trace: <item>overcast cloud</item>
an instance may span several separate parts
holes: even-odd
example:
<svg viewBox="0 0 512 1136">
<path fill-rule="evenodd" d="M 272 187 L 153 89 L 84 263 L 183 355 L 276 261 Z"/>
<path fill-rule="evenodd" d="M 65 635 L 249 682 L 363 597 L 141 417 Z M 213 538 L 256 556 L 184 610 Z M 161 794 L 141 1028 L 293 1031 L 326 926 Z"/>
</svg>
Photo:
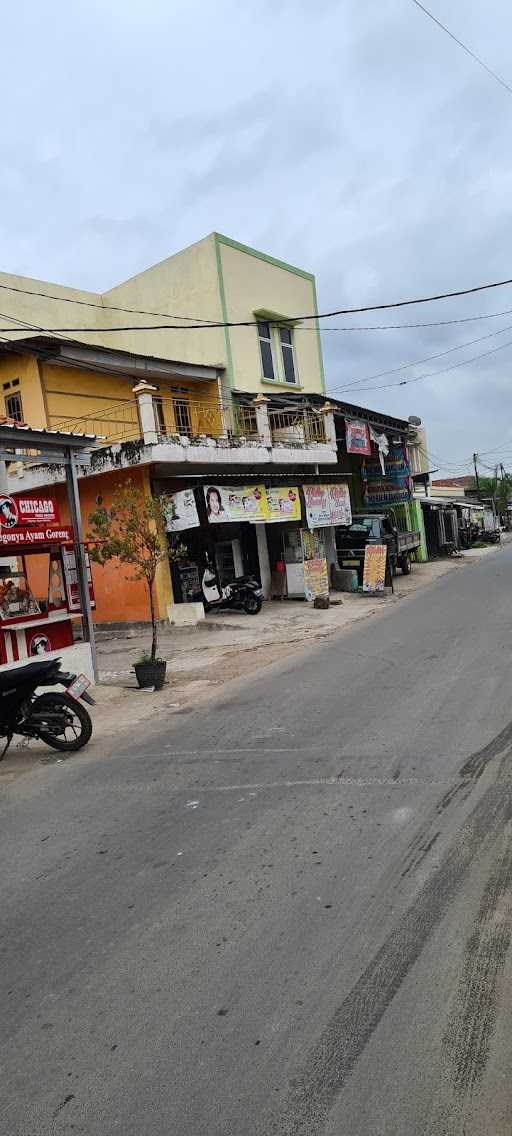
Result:
<svg viewBox="0 0 512 1136">
<path fill-rule="evenodd" d="M 512 276 L 512 166 L 510 156 L 512 98 L 413 5 L 412 0 L 223 0 L 79 0 L 19 1 L 2 11 L 2 174 L 0 239 L 1 269 L 101 291 L 216 229 L 315 272 L 321 310 L 348 307 L 444 291 Z M 507 443 L 485 460 L 512 462 L 512 347 L 442 375 L 398 388 L 368 390 L 419 376 L 512 341 L 512 314 L 495 319 L 444 327 L 362 332 L 326 331 L 323 337 L 328 387 L 351 401 L 401 415 L 419 414 L 425 421 L 435 462 L 445 469 L 466 465 L 469 455 Z M 504 0 L 489 5 L 458 0 L 431 0 L 432 11 L 512 84 L 512 9 Z M 333 326 L 452 319 L 512 308 L 511 287 L 467 299 L 433 304 L 358 320 L 331 320 Z M 509 326 L 511 330 L 424 365 L 350 387 L 352 383 Z"/>
</svg>

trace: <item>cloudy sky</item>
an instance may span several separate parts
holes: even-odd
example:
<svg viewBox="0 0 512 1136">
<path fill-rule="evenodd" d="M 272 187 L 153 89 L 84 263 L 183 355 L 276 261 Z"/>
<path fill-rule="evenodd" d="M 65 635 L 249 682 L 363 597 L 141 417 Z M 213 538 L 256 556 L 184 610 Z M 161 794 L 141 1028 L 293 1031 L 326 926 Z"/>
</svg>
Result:
<svg viewBox="0 0 512 1136">
<path fill-rule="evenodd" d="M 215 229 L 317 273 L 320 310 L 369 304 L 457 289 L 512 277 L 512 164 L 509 156 L 512 125 L 512 95 L 498 85 L 408 0 L 134 0 L 48 0 L 18 0 L 2 12 L 4 50 L 0 77 L 2 162 L 0 267 L 4 270 L 102 291 Z M 329 388 L 354 402 L 404 416 L 417 413 L 427 424 L 433 463 L 448 472 L 462 471 L 474 449 L 512 467 L 512 311 L 500 317 L 444 326 L 363 331 L 326 330 L 323 337 Z M 512 12 L 505 0 L 468 4 L 466 0 L 430 0 L 426 5 L 512 85 Z M 468 298 L 414 307 L 377 317 L 323 321 L 326 327 L 453 320 L 512 310 L 512 286 Z M 441 357 L 377 378 L 373 376 L 431 356 Z M 446 372 L 447 367 L 492 350 L 492 354 Z M 424 380 L 425 372 L 445 372 Z"/>
</svg>

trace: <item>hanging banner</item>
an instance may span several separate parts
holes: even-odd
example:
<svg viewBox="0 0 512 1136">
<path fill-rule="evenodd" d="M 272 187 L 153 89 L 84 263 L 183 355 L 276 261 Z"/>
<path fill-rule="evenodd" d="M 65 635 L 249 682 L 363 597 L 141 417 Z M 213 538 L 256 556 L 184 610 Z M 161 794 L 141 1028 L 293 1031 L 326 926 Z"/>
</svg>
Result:
<svg viewBox="0 0 512 1136">
<path fill-rule="evenodd" d="M 298 487 L 273 487 L 265 489 L 266 499 L 266 514 L 265 519 L 268 523 L 290 521 L 299 521 L 301 518 L 301 505 Z"/>
<path fill-rule="evenodd" d="M 329 485 L 328 490 L 330 505 L 330 525 L 350 525 L 352 521 L 352 517 L 349 488 L 347 483 Z"/>
<path fill-rule="evenodd" d="M 204 495 L 209 523 L 224 523 L 250 521 L 266 521 L 267 502 L 264 485 L 248 486 L 222 486 L 212 484 L 204 487 Z"/>
<path fill-rule="evenodd" d="M 68 610 L 71 611 L 76 611 L 80 610 L 80 595 L 76 565 L 75 548 L 62 548 L 62 553 Z M 91 566 L 89 553 L 85 550 L 85 556 L 89 596 L 91 608 L 96 608 L 93 586 Z M 50 573 L 52 570 L 52 565 L 50 562 Z"/>
<path fill-rule="evenodd" d="M 313 533 L 302 529 L 301 534 L 303 557 L 304 591 L 306 600 L 313 601 L 317 595 L 329 595 L 328 570 L 323 537 L 320 533 Z"/>
<path fill-rule="evenodd" d="M 365 461 L 363 469 L 364 495 L 364 504 L 368 507 L 390 506 L 410 501 L 412 496 L 412 485 L 407 447 L 403 445 L 389 446 L 389 454 L 384 457 L 385 473 L 383 477 L 380 461 Z"/>
<path fill-rule="evenodd" d="M 0 530 L 2 531 L 20 527 L 51 524 L 59 523 L 58 505 L 55 498 L 50 496 L 26 495 L 13 497 L 6 494 L 0 494 Z"/>
<path fill-rule="evenodd" d="M 385 584 L 387 545 L 366 544 L 365 550 L 363 576 L 363 592 L 371 593 L 374 592 L 383 592 Z"/>
<path fill-rule="evenodd" d="M 349 525 L 352 519 L 351 515 L 350 496 L 347 482 L 334 485 L 304 485 L 303 489 L 306 505 L 306 515 L 309 528 L 313 529 L 338 525 Z"/>
<path fill-rule="evenodd" d="M 169 495 L 169 508 L 166 520 L 166 530 L 170 532 L 177 532 L 198 527 L 200 523 L 193 489 L 187 489 Z"/>
<path fill-rule="evenodd" d="M 346 444 L 347 452 L 362 455 L 371 456 L 371 445 L 368 424 L 362 421 L 351 419 L 345 419 Z"/>
</svg>

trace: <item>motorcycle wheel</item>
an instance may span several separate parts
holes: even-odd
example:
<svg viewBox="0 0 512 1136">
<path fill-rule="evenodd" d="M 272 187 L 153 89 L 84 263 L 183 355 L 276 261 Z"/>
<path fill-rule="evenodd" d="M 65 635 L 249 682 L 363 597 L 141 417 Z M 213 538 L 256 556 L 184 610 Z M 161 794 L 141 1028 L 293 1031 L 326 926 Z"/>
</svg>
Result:
<svg viewBox="0 0 512 1136">
<path fill-rule="evenodd" d="M 244 602 L 244 610 L 248 615 L 257 614 L 261 611 L 262 605 L 262 601 L 260 597 L 258 597 L 251 593 L 247 597 Z"/>
<path fill-rule="evenodd" d="M 34 703 L 32 709 L 39 714 L 46 712 L 54 714 L 62 711 L 64 718 L 64 726 L 62 731 L 58 732 L 55 726 L 49 726 L 47 730 L 43 728 L 39 730 L 39 738 L 53 749 L 70 752 L 79 750 L 89 742 L 92 732 L 92 721 L 86 709 L 75 699 L 67 693 L 52 692 L 41 695 Z"/>
</svg>

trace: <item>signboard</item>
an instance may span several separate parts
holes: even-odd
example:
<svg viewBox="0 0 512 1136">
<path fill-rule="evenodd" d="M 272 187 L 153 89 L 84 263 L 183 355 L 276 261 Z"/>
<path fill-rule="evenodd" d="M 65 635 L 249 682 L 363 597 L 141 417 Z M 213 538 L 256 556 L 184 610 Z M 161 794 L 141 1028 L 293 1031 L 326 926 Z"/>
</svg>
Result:
<svg viewBox="0 0 512 1136">
<path fill-rule="evenodd" d="M 166 520 L 166 530 L 172 532 L 177 532 L 193 528 L 199 527 L 200 523 L 193 489 L 188 489 L 170 494 L 170 506 Z"/>
<path fill-rule="evenodd" d="M 221 523 L 257 521 L 265 521 L 267 505 L 265 489 L 263 485 L 241 486 L 212 485 L 203 487 L 208 518 L 209 523 Z"/>
<path fill-rule="evenodd" d="M 328 569 L 323 538 L 321 534 L 302 530 L 301 534 L 303 555 L 304 591 L 306 600 L 313 601 L 317 595 L 329 595 Z"/>
<path fill-rule="evenodd" d="M 274 522 L 297 521 L 301 519 L 301 506 L 298 487 L 271 487 L 265 489 L 267 506 L 265 520 L 270 523 Z"/>
<path fill-rule="evenodd" d="M 368 424 L 362 421 L 351 419 L 345 419 L 346 444 L 347 452 L 363 455 L 371 456 L 371 445 Z"/>
<path fill-rule="evenodd" d="M 17 527 L 52 524 L 60 522 L 56 498 L 47 496 L 27 495 L 13 497 L 6 494 L 0 494 L 0 530 L 8 530 Z"/>
<path fill-rule="evenodd" d="M 366 507 L 380 507 L 403 503 L 411 500 L 412 492 L 412 486 L 407 448 L 401 444 L 389 447 L 389 454 L 384 457 L 385 474 L 383 475 L 379 461 L 365 462 L 363 470 L 364 492 L 364 502 Z"/>
<path fill-rule="evenodd" d="M 371 593 L 374 592 L 383 592 L 385 585 L 387 545 L 367 544 L 365 548 L 364 566 L 363 573 L 363 592 Z"/>
<path fill-rule="evenodd" d="M 332 485 L 304 485 L 303 489 L 306 505 L 306 515 L 309 528 L 313 529 L 338 525 L 349 525 L 352 519 L 351 514 L 350 497 L 347 483 Z"/>
<path fill-rule="evenodd" d="M 45 527 L 12 527 L 8 529 L 0 528 L 0 550 L 8 549 L 12 551 L 20 546 L 28 547 L 49 544 L 61 544 L 73 542 L 73 532 L 70 526 L 51 526 Z"/>
<path fill-rule="evenodd" d="M 76 611 L 80 610 L 80 598 L 76 566 L 75 549 L 74 548 L 64 548 L 62 552 L 68 611 Z M 89 553 L 85 550 L 85 555 L 88 585 L 91 608 L 96 607 L 95 602 Z"/>
</svg>

